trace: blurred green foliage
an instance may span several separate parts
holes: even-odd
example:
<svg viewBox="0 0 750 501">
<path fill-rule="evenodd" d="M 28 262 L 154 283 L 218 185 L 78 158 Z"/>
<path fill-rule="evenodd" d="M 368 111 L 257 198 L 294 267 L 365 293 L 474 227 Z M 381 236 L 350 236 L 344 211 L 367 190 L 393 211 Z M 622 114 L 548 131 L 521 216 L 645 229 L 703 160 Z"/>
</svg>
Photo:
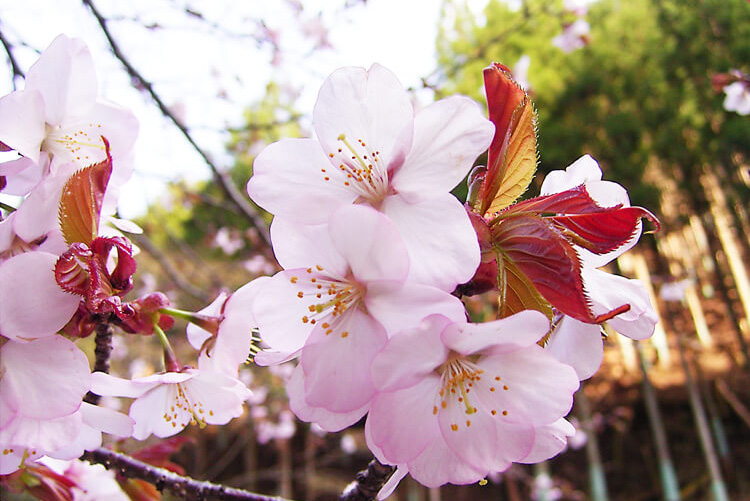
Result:
<svg viewBox="0 0 750 501">
<path fill-rule="evenodd" d="M 719 162 L 735 169 L 750 159 L 750 119 L 722 110 L 723 94 L 712 89 L 711 76 L 735 68 L 750 73 L 750 2 L 743 0 L 600 0 L 591 4 L 586 17 L 591 26 L 590 44 L 567 54 L 553 45 L 551 40 L 562 31 L 562 25 L 573 21 L 576 15 L 564 11 L 562 1 L 524 0 L 518 9 L 501 0 L 490 0 L 484 10 L 485 22 L 478 22 L 459 0 L 445 4 L 438 46 L 441 73 L 446 80 L 442 94 L 463 93 L 482 101 L 482 68 L 495 60 L 512 67 L 524 53 L 532 58 L 528 78 L 539 115 L 540 173 L 565 167 L 586 152 L 598 159 L 607 179 L 616 180 L 629 190 L 633 203 L 657 209 L 659 201 L 658 189 L 645 179 L 646 167 L 652 163 L 673 173 L 687 191 L 693 191 L 703 165 Z M 747 188 L 734 177 L 723 181 L 735 184 L 747 201 Z"/>
</svg>

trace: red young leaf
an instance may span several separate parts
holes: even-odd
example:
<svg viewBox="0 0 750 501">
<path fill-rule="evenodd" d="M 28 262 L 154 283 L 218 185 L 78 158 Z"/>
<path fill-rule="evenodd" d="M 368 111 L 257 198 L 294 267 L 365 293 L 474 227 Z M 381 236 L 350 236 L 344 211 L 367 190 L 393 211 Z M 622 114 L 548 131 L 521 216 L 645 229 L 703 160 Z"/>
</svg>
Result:
<svg viewBox="0 0 750 501">
<path fill-rule="evenodd" d="M 548 301 L 542 296 L 534 285 L 519 268 L 508 259 L 501 257 L 499 259 L 503 266 L 498 266 L 498 283 L 500 284 L 501 292 L 499 316 L 504 318 L 527 309 L 532 309 L 544 313 L 551 321 L 553 316 L 552 307 Z"/>
<path fill-rule="evenodd" d="M 482 216 L 495 213 L 513 203 L 527 188 L 536 169 L 537 160 L 536 137 L 536 119 L 532 104 L 525 92 L 513 79 L 508 68 L 497 62 L 484 70 L 485 85 L 488 103 L 489 118 L 495 125 L 495 135 L 489 150 L 487 171 L 483 173 L 481 186 L 476 191 L 476 199 L 471 199 L 475 210 Z"/>
<path fill-rule="evenodd" d="M 542 196 L 517 203 L 507 209 L 503 214 L 517 214 L 530 212 L 539 215 L 546 213 L 555 214 L 548 217 L 572 242 L 597 254 L 603 254 L 618 248 L 627 242 L 635 233 L 642 218 L 646 218 L 659 230 L 659 220 L 651 213 L 642 207 L 623 207 L 619 205 L 611 207 L 601 207 L 590 197 L 583 184 L 575 188 L 551 195 Z"/>
<path fill-rule="evenodd" d="M 563 313 L 584 322 L 594 323 L 595 317 L 591 309 L 583 284 L 580 261 L 573 247 L 559 231 L 541 217 L 528 214 L 520 214 L 509 217 L 493 227 L 493 235 L 497 250 L 505 261 L 518 268 L 546 300 Z"/>
<path fill-rule="evenodd" d="M 112 159 L 109 152 L 109 144 L 106 139 L 102 138 L 105 145 L 107 157 L 104 161 L 84 168 L 78 171 L 66 182 L 60 200 L 58 216 L 63 237 L 68 245 L 78 242 L 89 244 L 98 236 L 99 222 L 104 195 L 112 172 Z"/>
</svg>

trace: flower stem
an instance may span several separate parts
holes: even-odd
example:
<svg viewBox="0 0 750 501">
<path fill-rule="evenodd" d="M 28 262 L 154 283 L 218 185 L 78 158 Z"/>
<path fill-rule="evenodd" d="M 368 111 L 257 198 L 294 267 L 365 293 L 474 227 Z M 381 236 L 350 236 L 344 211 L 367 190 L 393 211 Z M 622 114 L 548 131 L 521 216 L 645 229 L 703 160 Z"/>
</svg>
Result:
<svg viewBox="0 0 750 501">
<path fill-rule="evenodd" d="M 154 324 L 153 328 L 156 335 L 163 346 L 164 354 L 164 366 L 166 371 L 171 372 L 179 372 L 181 367 L 177 358 L 163 330 L 156 324 Z"/>
<path fill-rule="evenodd" d="M 183 319 L 198 326 L 199 327 L 215 335 L 218 331 L 220 319 L 219 317 L 205 315 L 197 313 L 173 308 L 165 307 L 159 310 L 160 313 Z"/>
</svg>

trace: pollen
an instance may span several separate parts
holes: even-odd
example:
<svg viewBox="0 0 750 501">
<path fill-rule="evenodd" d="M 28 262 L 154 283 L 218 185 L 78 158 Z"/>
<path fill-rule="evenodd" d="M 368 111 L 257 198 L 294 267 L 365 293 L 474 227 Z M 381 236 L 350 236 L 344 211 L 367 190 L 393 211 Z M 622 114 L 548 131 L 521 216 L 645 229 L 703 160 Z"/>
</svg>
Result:
<svg viewBox="0 0 750 501">
<path fill-rule="evenodd" d="M 458 425 L 456 424 L 451 424 L 451 430 L 454 431 L 458 431 Z"/>
</svg>

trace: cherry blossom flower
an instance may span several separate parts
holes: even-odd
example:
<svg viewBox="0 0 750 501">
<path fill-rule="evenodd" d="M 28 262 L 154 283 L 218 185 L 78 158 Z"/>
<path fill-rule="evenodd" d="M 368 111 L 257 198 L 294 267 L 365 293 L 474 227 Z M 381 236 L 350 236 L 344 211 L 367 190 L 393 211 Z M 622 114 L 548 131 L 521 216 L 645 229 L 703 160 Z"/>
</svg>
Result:
<svg viewBox="0 0 750 501">
<path fill-rule="evenodd" d="M 187 328 L 188 340 L 194 348 L 201 350 L 199 358 L 199 368 L 217 371 L 238 379 L 238 368 L 252 355 L 254 339 L 252 331 L 256 326 L 256 322 L 251 312 L 252 305 L 260 289 L 270 277 L 259 277 L 240 288 L 232 294 L 221 293 L 210 305 L 198 312 L 198 316 L 205 318 L 207 321 L 203 326 L 212 330 L 206 330 L 196 323 L 190 323 Z"/>
<path fill-rule="evenodd" d="M 409 258 L 393 223 L 382 214 L 366 206 L 344 206 L 332 215 L 328 225 L 302 226 L 277 217 L 272 224 L 271 234 L 278 261 L 285 268 L 261 288 L 252 307 L 263 341 L 270 348 L 256 355 L 257 364 L 266 365 L 300 356 L 300 362 L 288 386 L 292 410 L 302 419 L 316 422 L 329 431 L 347 426 L 361 417 L 375 391 L 368 368 L 373 358 L 390 335 L 406 327 L 416 325 L 428 314 L 438 310 L 456 321 L 465 318 L 464 306 L 457 298 L 434 287 L 408 282 Z M 326 415 L 336 423 L 324 422 Z"/>
<path fill-rule="evenodd" d="M 478 245 L 468 217 L 460 202 L 449 192 L 465 177 L 477 156 L 487 149 L 493 135 L 493 126 L 482 114 L 477 104 L 464 97 L 454 96 L 434 103 L 415 114 L 408 95 L 394 75 L 382 66 L 375 64 L 368 70 L 350 67 L 337 70 L 323 83 L 312 115 L 317 139 L 284 139 L 268 146 L 254 161 L 254 175 L 248 183 L 248 192 L 255 202 L 272 213 L 302 224 L 324 224 L 338 207 L 354 203 L 368 205 L 386 214 L 397 227 L 411 259 L 410 275 L 412 279 L 450 291 L 458 284 L 470 279 L 479 263 Z"/>
<path fill-rule="evenodd" d="M 572 23 L 565 26 L 562 33 L 554 38 L 552 43 L 563 51 L 569 53 L 577 49 L 583 48 L 588 43 L 590 30 L 590 24 L 584 19 L 580 18 Z"/>
<path fill-rule="evenodd" d="M 129 416 L 135 421 L 133 437 L 141 441 L 152 434 L 160 438 L 169 437 L 179 432 L 191 423 L 203 426 L 207 424 L 225 424 L 243 413 L 243 404 L 250 391 L 239 381 L 224 374 L 187 367 L 178 372 L 168 372 L 127 380 L 100 372 L 94 372 L 91 376 L 92 386 L 91 391 L 100 395 L 107 395 L 136 398 L 130 407 Z"/>
<path fill-rule="evenodd" d="M 572 397 L 578 386 L 578 378 L 570 367 L 557 361 L 536 343 L 549 330 L 549 322 L 541 313 L 528 310 L 500 320 L 479 324 L 452 321 L 440 315 L 428 316 L 418 327 L 406 330 L 391 338 L 372 364 L 373 379 L 379 391 L 372 402 L 366 424 L 366 436 L 368 445 L 380 461 L 399 466 L 402 476 L 406 471 L 421 483 L 432 488 L 447 483 L 464 484 L 479 481 L 490 473 L 505 470 L 514 462 L 538 462 L 559 453 L 567 437 L 575 432 L 563 418 L 572 405 Z"/>
<path fill-rule="evenodd" d="M 746 115 L 750 115 L 750 79 L 746 78 L 735 81 L 724 87 L 723 91 L 726 95 L 723 104 L 725 110 L 732 111 L 744 116 Z"/>
<path fill-rule="evenodd" d="M 96 73 L 89 50 L 81 40 L 60 35 L 53 41 L 27 73 L 24 89 L 10 94 L 0 99 L 0 142 L 13 149 L 27 159 L 25 167 L 30 168 L 34 165 L 42 165 L 47 155 L 53 160 L 50 169 L 54 170 L 56 164 L 74 161 L 81 167 L 106 159 L 105 147 L 102 135 L 110 141 L 113 157 L 123 157 L 131 148 L 137 134 L 138 124 L 133 114 L 114 105 L 98 101 Z M 38 168 L 37 176 L 29 176 L 29 189 L 45 172 Z"/>
<path fill-rule="evenodd" d="M 634 246 L 641 234 L 641 227 L 639 222 L 637 230 L 629 240 L 617 248 L 605 254 L 596 254 L 576 245 L 576 251 L 581 261 L 581 275 L 594 315 L 600 315 L 628 304 L 628 310 L 618 314 L 608 320 L 609 325 L 622 334 L 636 340 L 645 339 L 652 335 L 658 318 L 651 304 L 646 288 L 638 281 L 610 274 L 597 268 L 605 265 Z M 547 347 L 559 359 L 575 368 L 581 379 L 587 379 L 599 368 L 603 354 L 600 325 L 586 323 L 565 315 L 560 317 L 548 341 Z M 565 171 L 559 170 L 551 172 L 544 180 L 541 190 L 543 195 L 558 193 L 583 184 L 587 192 L 600 206 L 609 207 L 619 205 L 626 207 L 630 206 L 626 190 L 617 183 L 602 180 L 602 172 L 594 159 L 586 155 L 569 166 Z"/>
</svg>

